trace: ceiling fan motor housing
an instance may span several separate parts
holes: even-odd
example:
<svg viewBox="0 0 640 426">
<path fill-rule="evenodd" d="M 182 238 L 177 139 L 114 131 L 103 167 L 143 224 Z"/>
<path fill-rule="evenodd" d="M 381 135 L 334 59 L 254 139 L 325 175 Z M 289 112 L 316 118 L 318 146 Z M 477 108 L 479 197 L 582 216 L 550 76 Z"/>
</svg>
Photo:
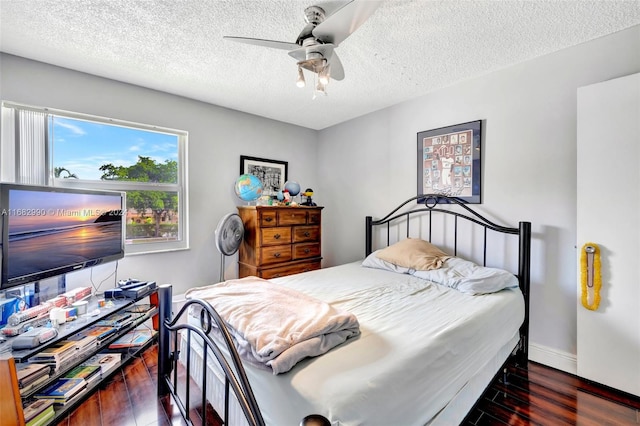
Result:
<svg viewBox="0 0 640 426">
<path fill-rule="evenodd" d="M 304 10 L 305 16 L 305 21 L 310 24 L 316 26 L 324 21 L 325 17 L 325 10 L 318 6 L 309 6 Z"/>
</svg>

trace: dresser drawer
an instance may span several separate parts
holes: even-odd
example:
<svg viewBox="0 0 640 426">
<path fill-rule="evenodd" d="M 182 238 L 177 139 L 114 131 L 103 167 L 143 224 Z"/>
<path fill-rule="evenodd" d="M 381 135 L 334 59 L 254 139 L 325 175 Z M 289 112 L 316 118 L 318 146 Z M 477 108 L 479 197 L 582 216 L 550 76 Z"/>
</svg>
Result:
<svg viewBox="0 0 640 426">
<path fill-rule="evenodd" d="M 270 210 L 268 211 L 261 211 L 260 214 L 260 226 L 265 227 L 276 226 L 277 224 L 277 212 L 274 210 Z"/>
<path fill-rule="evenodd" d="M 294 274 L 320 269 L 321 263 L 318 259 L 318 261 L 314 261 L 290 264 L 290 265 L 272 268 L 262 269 L 259 273 L 259 277 L 266 279 L 276 278 L 289 275 Z"/>
<path fill-rule="evenodd" d="M 280 246 L 270 246 L 261 248 L 261 258 L 262 264 L 270 264 L 289 261 L 292 259 L 292 245 L 282 245 Z"/>
<path fill-rule="evenodd" d="M 293 245 L 293 260 L 307 258 L 316 257 L 320 256 L 321 250 L 320 243 L 301 243 Z"/>
<path fill-rule="evenodd" d="M 272 228 L 263 228 L 260 230 L 261 238 L 261 245 L 272 245 L 287 244 L 292 242 L 291 227 L 274 227 Z"/>
<path fill-rule="evenodd" d="M 299 226 L 294 228 L 293 235 L 293 242 L 296 243 L 301 242 L 320 241 L 320 226 Z"/>
<path fill-rule="evenodd" d="M 307 223 L 307 211 L 304 209 L 300 209 L 293 207 L 287 208 L 277 211 L 278 221 L 278 226 L 291 225 L 303 225 Z"/>
<path fill-rule="evenodd" d="M 307 223 L 311 225 L 320 225 L 321 223 L 321 212 L 318 210 L 312 210 L 308 212 L 308 219 Z"/>
</svg>

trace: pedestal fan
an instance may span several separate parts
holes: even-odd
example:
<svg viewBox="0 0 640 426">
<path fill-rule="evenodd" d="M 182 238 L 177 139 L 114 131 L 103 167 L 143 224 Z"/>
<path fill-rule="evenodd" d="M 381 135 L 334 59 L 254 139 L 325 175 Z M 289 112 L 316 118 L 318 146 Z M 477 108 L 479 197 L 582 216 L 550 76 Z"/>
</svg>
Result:
<svg viewBox="0 0 640 426">
<path fill-rule="evenodd" d="M 242 221 L 239 215 L 235 213 L 229 213 L 220 220 L 215 231 L 215 239 L 216 247 L 221 254 L 221 259 L 220 282 L 224 281 L 225 263 L 225 256 L 230 256 L 236 253 L 243 239 L 244 233 L 244 229 Z"/>
</svg>

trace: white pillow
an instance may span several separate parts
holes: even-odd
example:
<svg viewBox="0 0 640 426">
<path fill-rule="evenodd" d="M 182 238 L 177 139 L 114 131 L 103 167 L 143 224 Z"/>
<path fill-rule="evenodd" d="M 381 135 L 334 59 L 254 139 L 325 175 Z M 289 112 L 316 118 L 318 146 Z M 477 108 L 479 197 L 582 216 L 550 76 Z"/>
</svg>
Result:
<svg viewBox="0 0 640 426">
<path fill-rule="evenodd" d="M 409 268 L 399 266 L 381 259 L 377 257 L 377 253 L 381 250 L 376 250 L 364 259 L 362 263 L 362 266 L 371 268 L 380 269 L 403 274 L 411 274 L 416 270 Z"/>
<path fill-rule="evenodd" d="M 431 281 L 441 285 L 447 286 L 467 294 L 483 294 L 496 292 L 506 288 L 515 288 L 519 286 L 518 280 L 516 276 L 509 272 L 501 269 L 479 266 L 472 262 L 457 257 L 453 257 L 446 260 L 443 267 L 435 270 L 417 271 L 412 272 L 413 276 Z"/>
</svg>

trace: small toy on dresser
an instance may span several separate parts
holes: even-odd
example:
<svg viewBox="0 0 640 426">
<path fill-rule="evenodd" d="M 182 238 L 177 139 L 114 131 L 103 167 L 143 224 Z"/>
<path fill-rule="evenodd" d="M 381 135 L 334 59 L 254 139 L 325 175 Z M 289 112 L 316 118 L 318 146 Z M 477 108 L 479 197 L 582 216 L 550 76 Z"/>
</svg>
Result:
<svg viewBox="0 0 640 426">
<path fill-rule="evenodd" d="M 306 201 L 305 201 L 300 205 L 307 206 L 317 206 L 317 205 L 314 201 L 313 203 L 312 197 L 314 192 L 312 188 L 308 188 L 301 194 L 306 197 Z"/>
</svg>

